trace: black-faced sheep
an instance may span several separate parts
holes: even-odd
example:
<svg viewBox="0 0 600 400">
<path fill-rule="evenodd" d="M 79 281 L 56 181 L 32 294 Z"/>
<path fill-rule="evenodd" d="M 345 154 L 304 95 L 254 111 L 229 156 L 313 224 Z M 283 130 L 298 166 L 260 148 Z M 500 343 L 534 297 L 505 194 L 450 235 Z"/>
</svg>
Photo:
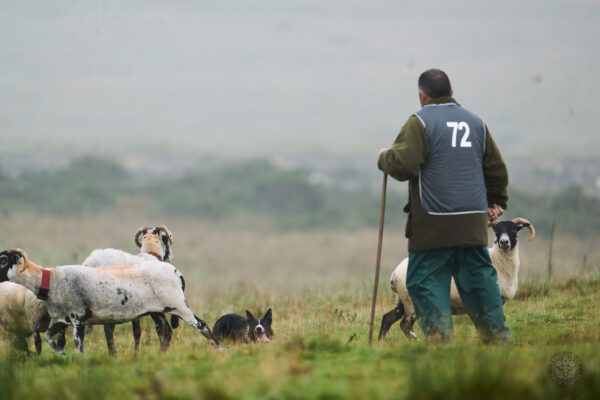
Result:
<svg viewBox="0 0 600 400">
<path fill-rule="evenodd" d="M 517 218 L 511 221 L 494 222 L 489 224 L 495 232 L 494 246 L 489 251 L 492 263 L 496 269 L 503 302 L 514 298 L 518 285 L 518 273 L 520 264 L 517 237 L 517 232 L 526 226 L 531 232 L 529 240 L 533 240 L 535 233 L 533 225 L 524 218 Z M 390 328 L 396 321 L 400 320 L 400 326 L 404 334 L 411 339 L 417 339 L 413 329 L 416 318 L 413 304 L 406 286 L 406 278 L 409 258 L 405 258 L 396 268 L 393 272 L 390 281 L 392 291 L 396 293 L 396 307 L 383 316 L 378 340 L 384 340 Z M 456 315 L 466 313 L 453 278 L 451 284 L 450 299 L 452 314 Z"/>
<path fill-rule="evenodd" d="M 183 291 L 183 277 L 173 265 L 157 261 L 146 261 L 139 265 L 117 266 L 102 268 L 93 268 L 80 265 L 60 266 L 50 270 L 39 267 L 29 260 L 24 251 L 19 249 L 11 249 L 0 252 L 0 275 L 37 293 L 45 292 L 47 310 L 54 323 L 46 332 L 46 340 L 53 349 L 57 350 L 53 338 L 67 323 L 74 326 L 74 339 L 77 350 L 83 353 L 85 332 L 84 325 L 123 323 L 151 313 L 167 312 L 176 315 L 195 328 L 214 346 L 221 349 L 206 323 L 194 315 L 188 306 Z"/>
</svg>

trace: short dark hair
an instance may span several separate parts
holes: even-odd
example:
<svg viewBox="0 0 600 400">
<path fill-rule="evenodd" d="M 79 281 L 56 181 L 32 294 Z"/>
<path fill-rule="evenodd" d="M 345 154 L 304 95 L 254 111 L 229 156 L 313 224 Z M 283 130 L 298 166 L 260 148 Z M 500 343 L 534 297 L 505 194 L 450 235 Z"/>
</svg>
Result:
<svg viewBox="0 0 600 400">
<path fill-rule="evenodd" d="M 418 81 L 418 87 L 431 98 L 451 96 L 452 94 L 452 88 L 448 77 L 444 71 L 437 69 L 429 69 L 421 74 Z"/>
</svg>

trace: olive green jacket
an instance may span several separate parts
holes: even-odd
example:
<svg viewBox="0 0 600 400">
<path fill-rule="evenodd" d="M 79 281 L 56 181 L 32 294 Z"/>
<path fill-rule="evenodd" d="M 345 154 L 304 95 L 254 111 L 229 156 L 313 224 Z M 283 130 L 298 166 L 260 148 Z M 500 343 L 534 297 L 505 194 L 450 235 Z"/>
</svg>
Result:
<svg viewBox="0 0 600 400">
<path fill-rule="evenodd" d="M 409 181 L 409 203 L 405 209 L 409 213 L 406 225 L 406 234 L 409 252 L 419 252 L 441 248 L 487 246 L 487 213 L 452 215 L 430 215 L 423 208 L 421 204 L 418 178 L 421 165 L 426 161 L 429 153 L 429 145 L 424 128 L 418 117 L 412 115 L 404 125 L 391 148 L 381 153 L 378 162 L 378 168 L 400 181 Z M 486 125 L 486 145 L 482 164 L 486 188 L 488 205 L 497 204 L 506 210 L 508 198 L 507 188 L 508 184 L 508 173 L 501 154 Z M 451 97 L 434 98 L 429 104 L 443 104 L 452 101 Z"/>
</svg>

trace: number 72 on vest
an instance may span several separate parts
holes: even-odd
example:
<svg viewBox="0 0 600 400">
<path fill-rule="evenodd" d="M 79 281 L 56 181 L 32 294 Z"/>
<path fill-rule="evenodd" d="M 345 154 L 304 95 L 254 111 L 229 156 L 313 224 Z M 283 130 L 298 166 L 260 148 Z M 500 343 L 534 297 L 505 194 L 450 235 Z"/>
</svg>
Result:
<svg viewBox="0 0 600 400">
<path fill-rule="evenodd" d="M 460 143 L 460 147 L 472 147 L 472 143 L 468 139 L 470 133 L 470 129 L 468 124 L 464 121 L 456 122 L 449 121 L 446 123 L 447 127 L 452 128 L 452 147 L 457 147 L 457 132 L 465 130 Z"/>
</svg>

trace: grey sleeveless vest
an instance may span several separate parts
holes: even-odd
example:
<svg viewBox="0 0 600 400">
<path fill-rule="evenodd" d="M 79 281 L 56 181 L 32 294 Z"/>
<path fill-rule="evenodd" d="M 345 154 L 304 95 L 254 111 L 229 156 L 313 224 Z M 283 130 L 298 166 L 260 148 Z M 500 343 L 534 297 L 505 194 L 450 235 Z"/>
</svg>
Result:
<svg viewBox="0 0 600 400">
<path fill-rule="evenodd" d="M 486 128 L 480 117 L 454 103 L 436 105 L 427 105 L 415 114 L 420 120 L 424 126 L 430 149 L 428 157 L 420 169 L 419 180 L 421 203 L 426 212 L 433 215 L 451 215 L 475 213 L 486 213 L 488 206 L 483 171 L 483 155 L 485 150 L 486 136 Z"/>
</svg>

